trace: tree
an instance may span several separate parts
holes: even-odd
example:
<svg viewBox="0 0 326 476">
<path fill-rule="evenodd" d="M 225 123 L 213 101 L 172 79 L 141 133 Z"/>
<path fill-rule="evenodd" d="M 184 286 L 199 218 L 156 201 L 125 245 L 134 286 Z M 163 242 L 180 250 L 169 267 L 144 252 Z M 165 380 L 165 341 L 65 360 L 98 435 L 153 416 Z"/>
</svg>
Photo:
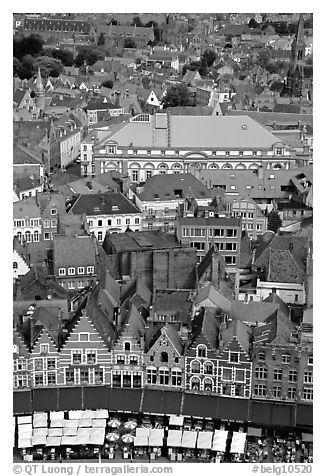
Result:
<svg viewBox="0 0 326 476">
<path fill-rule="evenodd" d="M 14 37 L 13 44 L 14 56 L 20 60 L 27 55 L 36 56 L 42 53 L 44 42 L 39 35 L 32 34 L 26 37 Z"/>
<path fill-rule="evenodd" d="M 101 32 L 100 36 L 99 36 L 97 44 L 100 46 L 104 45 L 105 43 L 105 36 L 103 32 Z"/>
<path fill-rule="evenodd" d="M 264 48 L 258 53 L 257 64 L 264 68 L 266 68 L 267 65 L 270 61 L 271 57 L 271 53 L 270 49 L 266 48 Z"/>
<path fill-rule="evenodd" d="M 55 50 L 53 54 L 53 58 L 60 60 L 63 64 L 65 66 L 73 66 L 74 62 L 74 56 L 72 52 L 70 50 L 66 49 L 58 49 L 60 50 Z"/>
<path fill-rule="evenodd" d="M 51 76 L 52 77 L 59 77 L 60 75 L 63 71 L 63 65 L 61 61 L 57 59 L 49 57 L 50 56 L 42 56 L 37 59 L 37 60 L 34 65 L 34 71 L 36 71 L 40 66 L 42 76 L 45 77 Z"/>
<path fill-rule="evenodd" d="M 175 84 L 168 88 L 167 92 L 162 101 L 163 105 L 163 108 L 172 107 L 188 106 L 191 102 L 189 91 L 186 85 L 182 84 Z"/>
<path fill-rule="evenodd" d="M 13 59 L 13 76 L 16 77 L 20 77 L 22 72 L 22 65 L 20 61 L 15 56 Z"/>
<path fill-rule="evenodd" d="M 207 60 L 205 56 L 202 56 L 200 62 L 200 64 L 198 70 L 199 74 L 203 77 L 207 76 L 208 68 Z"/>
<path fill-rule="evenodd" d="M 154 39 L 155 40 L 148 42 L 152 45 L 150 46 L 155 46 L 160 40 L 161 42 L 161 29 L 155 21 L 150 21 L 145 24 L 146 27 L 153 27 Z"/>
<path fill-rule="evenodd" d="M 132 21 L 132 24 L 137 26 L 138 27 L 142 27 L 144 26 L 142 22 L 139 17 L 140 16 L 135 16 Z"/>
<path fill-rule="evenodd" d="M 277 233 L 279 229 L 282 225 L 282 221 L 280 217 L 278 212 L 276 210 L 272 210 L 268 215 L 268 230 L 270 230 L 274 232 L 275 233 Z"/>
<path fill-rule="evenodd" d="M 249 28 L 252 29 L 259 27 L 259 25 L 255 19 L 253 18 L 251 18 L 248 24 Z"/>
<path fill-rule="evenodd" d="M 208 49 L 203 53 L 203 57 L 205 57 L 207 62 L 207 66 L 210 68 L 213 64 L 216 59 L 216 54 L 213 50 L 209 49 Z"/>
<path fill-rule="evenodd" d="M 79 67 L 85 63 L 90 66 L 93 65 L 96 61 L 104 59 L 104 53 L 99 49 L 93 46 L 87 46 L 82 48 L 81 48 L 78 54 L 75 59 L 75 67 Z"/>
<path fill-rule="evenodd" d="M 134 48 L 136 49 L 137 47 L 134 41 L 130 38 L 126 38 L 124 42 L 124 48 Z"/>
<path fill-rule="evenodd" d="M 108 80 L 104 81 L 101 85 L 102 87 L 106 87 L 107 88 L 112 89 L 114 82 L 111 80 Z"/>
<path fill-rule="evenodd" d="M 30 55 L 25 55 L 22 60 L 21 66 L 22 65 L 20 76 L 19 74 L 20 79 L 29 79 L 33 76 L 34 72 L 34 58 Z"/>
</svg>

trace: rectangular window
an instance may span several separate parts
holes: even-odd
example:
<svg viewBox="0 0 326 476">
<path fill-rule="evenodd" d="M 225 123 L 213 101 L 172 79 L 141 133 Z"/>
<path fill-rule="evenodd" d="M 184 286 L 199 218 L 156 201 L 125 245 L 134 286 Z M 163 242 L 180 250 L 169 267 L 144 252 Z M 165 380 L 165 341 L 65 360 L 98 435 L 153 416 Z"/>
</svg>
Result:
<svg viewBox="0 0 326 476">
<path fill-rule="evenodd" d="M 126 218 L 126 224 L 127 226 L 130 225 L 130 218 Z"/>
<path fill-rule="evenodd" d="M 56 372 L 48 372 L 47 377 L 48 385 L 56 385 Z"/>
<path fill-rule="evenodd" d="M 289 373 L 289 382 L 297 382 L 297 370 L 290 370 Z"/>
<path fill-rule="evenodd" d="M 89 340 L 89 334 L 87 333 L 81 333 L 83 332 L 79 333 L 79 341 L 82 342 L 88 342 Z"/>
<path fill-rule="evenodd" d="M 77 365 L 81 364 L 82 362 L 82 355 L 81 351 L 74 351 L 73 349 L 72 354 L 72 364 Z"/>
<path fill-rule="evenodd" d="M 88 384 L 89 382 L 89 370 L 87 369 L 81 369 L 80 374 L 80 383 L 83 384 Z"/>
<path fill-rule="evenodd" d="M 239 363 L 240 359 L 239 352 L 234 352 L 230 351 L 229 354 L 229 362 L 235 363 Z"/>
<path fill-rule="evenodd" d="M 50 220 L 49 219 L 45 219 L 44 222 L 44 228 L 49 228 L 50 226 Z"/>
<path fill-rule="evenodd" d="M 267 368 L 265 367 L 257 367 L 255 370 L 255 378 L 258 379 L 262 379 L 266 380 L 267 378 Z"/>
<path fill-rule="evenodd" d="M 313 400 L 313 388 L 311 387 L 304 387 L 303 390 L 303 399 L 308 400 Z"/>
<path fill-rule="evenodd" d="M 71 368 L 70 370 L 66 370 L 65 374 L 66 380 L 66 384 L 74 384 L 74 372 Z"/>
<path fill-rule="evenodd" d="M 147 383 L 150 384 L 156 384 L 157 380 L 157 373 L 156 369 L 147 369 Z"/>
<path fill-rule="evenodd" d="M 226 236 L 229 237 L 237 237 L 237 230 L 235 229 L 227 229 L 226 232 Z"/>
<path fill-rule="evenodd" d="M 289 387 L 288 390 L 288 398 L 291 399 L 295 399 L 296 397 L 296 388 L 294 387 Z"/>
<path fill-rule="evenodd" d="M 135 218 L 135 225 L 138 225 L 140 223 L 140 219 L 139 218 Z"/>
<path fill-rule="evenodd" d="M 68 289 L 75 289 L 75 283 L 72 281 L 68 281 Z"/>
<path fill-rule="evenodd" d="M 56 359 L 54 358 L 48 358 L 47 361 L 47 370 L 55 370 L 56 368 Z"/>
<path fill-rule="evenodd" d="M 79 289 L 83 288 L 84 286 L 84 281 L 80 280 L 79 279 L 77 286 Z"/>
<path fill-rule="evenodd" d="M 290 362 L 291 358 L 289 354 L 283 354 L 282 357 L 282 363 L 286 364 L 290 364 Z"/>
<path fill-rule="evenodd" d="M 255 387 L 254 391 L 255 395 L 260 397 L 265 396 L 266 396 L 266 385 L 262 384 L 256 384 Z"/>
<path fill-rule="evenodd" d="M 89 220 L 88 223 L 89 227 L 93 227 L 93 220 Z"/>
<path fill-rule="evenodd" d="M 172 376 L 171 380 L 172 386 L 180 386 L 181 388 L 182 376 L 181 370 L 172 370 Z"/>
<path fill-rule="evenodd" d="M 226 243 L 226 245 L 225 250 L 228 251 L 236 251 L 237 249 L 237 243 Z"/>
<path fill-rule="evenodd" d="M 313 366 L 313 356 L 309 356 L 308 359 L 308 364 L 309 366 Z"/>
<path fill-rule="evenodd" d="M 83 267 L 78 267 L 78 274 L 84 274 L 85 272 L 85 268 Z"/>
<path fill-rule="evenodd" d="M 132 365 L 138 365 L 138 357 L 136 356 L 130 356 L 129 359 L 129 364 Z"/>
<path fill-rule="evenodd" d="M 57 210 L 54 208 L 52 209 L 51 210 L 51 215 L 56 215 L 57 214 Z"/>
<path fill-rule="evenodd" d="M 94 267 L 92 266 L 88 266 L 87 269 L 87 274 L 93 274 L 94 272 Z"/>
<path fill-rule="evenodd" d="M 160 385 L 169 385 L 169 370 L 165 369 L 160 369 L 159 372 L 159 381 Z"/>
<path fill-rule="evenodd" d="M 103 384 L 104 382 L 104 378 L 103 369 L 95 369 L 94 372 L 94 383 L 97 384 Z"/>
<path fill-rule="evenodd" d="M 75 268 L 74 267 L 70 267 L 69 269 L 68 267 L 68 275 L 74 275 L 75 273 Z"/>
<path fill-rule="evenodd" d="M 282 387 L 280 386 L 273 386 L 273 397 L 276 398 L 281 398 L 282 394 Z"/>
<path fill-rule="evenodd" d="M 152 176 L 152 171 L 150 170 L 146 170 L 145 173 L 145 179 L 147 180 L 151 178 Z"/>
<path fill-rule="evenodd" d="M 313 374 L 311 370 L 308 370 L 304 372 L 304 383 L 307 384 L 312 384 L 313 382 Z"/>
<path fill-rule="evenodd" d="M 94 350 L 87 350 L 86 354 L 86 358 L 87 364 L 95 364 L 96 362 L 96 351 Z"/>
<path fill-rule="evenodd" d="M 44 240 L 50 240 L 50 233 L 49 232 L 45 232 L 44 235 Z"/>
<path fill-rule="evenodd" d="M 116 364 L 120 365 L 124 365 L 125 363 L 125 356 L 121 355 L 117 355 L 116 358 Z"/>
<path fill-rule="evenodd" d="M 214 236 L 221 237 L 225 236 L 224 235 L 224 229 L 220 229 L 216 228 L 215 230 L 214 228 Z"/>
<path fill-rule="evenodd" d="M 132 181 L 134 182 L 138 182 L 139 178 L 138 179 L 139 175 L 138 170 L 132 170 Z"/>
<path fill-rule="evenodd" d="M 277 381 L 281 381 L 282 379 L 282 369 L 274 369 L 274 380 Z"/>
<path fill-rule="evenodd" d="M 56 219 L 52 219 L 51 222 L 51 227 L 55 227 L 54 228 L 57 226 L 57 222 Z"/>
<path fill-rule="evenodd" d="M 224 256 L 225 263 L 229 265 L 235 265 L 236 263 L 236 256 Z"/>
<path fill-rule="evenodd" d="M 43 360 L 42 358 L 38 358 L 34 360 L 34 370 L 43 370 Z"/>
<path fill-rule="evenodd" d="M 236 369 L 235 372 L 235 381 L 240 382 L 245 382 L 245 370 L 243 369 Z"/>
<path fill-rule="evenodd" d="M 35 386 L 43 386 L 44 384 L 44 380 L 43 373 L 36 373 L 34 379 L 35 377 Z"/>
</svg>

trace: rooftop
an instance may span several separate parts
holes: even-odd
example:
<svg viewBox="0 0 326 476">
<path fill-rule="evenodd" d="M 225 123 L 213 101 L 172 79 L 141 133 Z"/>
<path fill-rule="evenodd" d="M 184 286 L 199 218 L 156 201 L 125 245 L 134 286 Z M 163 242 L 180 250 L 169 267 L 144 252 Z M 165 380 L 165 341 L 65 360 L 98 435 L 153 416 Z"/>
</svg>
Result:
<svg viewBox="0 0 326 476">
<path fill-rule="evenodd" d="M 123 195 L 119 192 L 107 192 L 105 193 L 101 193 L 94 195 L 86 194 L 88 195 L 80 195 L 77 199 L 72 201 L 72 205 L 69 211 L 74 214 L 84 214 L 88 216 L 105 215 L 139 214 L 142 212 Z"/>
</svg>

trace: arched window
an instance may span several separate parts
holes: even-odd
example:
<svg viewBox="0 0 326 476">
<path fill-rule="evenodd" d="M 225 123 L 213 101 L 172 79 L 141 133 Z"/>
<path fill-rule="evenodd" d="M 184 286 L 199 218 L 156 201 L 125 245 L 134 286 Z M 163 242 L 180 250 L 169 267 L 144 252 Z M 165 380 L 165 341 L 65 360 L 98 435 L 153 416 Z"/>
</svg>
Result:
<svg viewBox="0 0 326 476">
<path fill-rule="evenodd" d="M 18 240 L 21 244 L 22 240 L 22 234 L 23 233 L 19 232 L 18 231 L 17 235 Z"/>
<path fill-rule="evenodd" d="M 160 165 L 159 163 L 158 169 L 160 174 L 166 174 L 168 167 L 165 163 L 161 163 Z"/>
<path fill-rule="evenodd" d="M 204 382 L 204 391 L 208 392 L 212 392 L 213 388 L 213 383 L 211 379 L 209 378 L 205 378 L 203 384 Z"/>
<path fill-rule="evenodd" d="M 231 164 L 227 163 L 223 165 L 222 168 L 223 169 L 232 169 L 232 168 Z"/>
<path fill-rule="evenodd" d="M 200 363 L 197 361 L 192 361 L 191 364 L 191 372 L 194 373 L 198 373 L 199 375 L 200 371 Z"/>
<path fill-rule="evenodd" d="M 274 164 L 273 167 L 274 170 L 279 170 L 283 168 L 282 164 L 278 163 L 276 164 Z"/>
<path fill-rule="evenodd" d="M 219 168 L 217 164 L 213 163 L 214 164 L 210 164 L 208 168 L 211 169 L 218 169 Z"/>
<path fill-rule="evenodd" d="M 235 168 L 236 169 L 246 169 L 246 166 L 242 163 L 240 163 L 236 165 Z"/>
<path fill-rule="evenodd" d="M 26 242 L 31 242 L 32 240 L 32 236 L 30 231 L 26 231 L 25 236 Z"/>
<path fill-rule="evenodd" d="M 213 364 L 210 362 L 205 362 L 204 367 L 204 374 L 213 375 Z"/>
<path fill-rule="evenodd" d="M 254 169 L 255 170 L 259 168 L 259 165 L 255 163 L 254 163 L 250 165 L 249 168 L 250 169 Z"/>
<path fill-rule="evenodd" d="M 34 242 L 39 242 L 39 234 L 36 230 L 33 235 L 33 238 Z"/>
<path fill-rule="evenodd" d="M 125 342 L 124 345 L 124 350 L 126 351 L 130 351 L 131 349 L 131 347 L 130 342 Z"/>
<path fill-rule="evenodd" d="M 161 352 L 161 362 L 168 363 L 168 353 L 164 351 L 165 352 Z"/>
<path fill-rule="evenodd" d="M 200 382 L 199 378 L 195 377 L 194 376 L 191 380 L 191 390 L 198 390 L 196 391 L 200 390 Z"/>
<path fill-rule="evenodd" d="M 199 357 L 206 358 L 207 354 L 207 350 L 205 346 L 203 345 L 201 345 L 197 347 L 197 356 Z"/>
<path fill-rule="evenodd" d="M 18 263 L 14 261 L 13 264 L 13 269 L 18 269 Z"/>
</svg>

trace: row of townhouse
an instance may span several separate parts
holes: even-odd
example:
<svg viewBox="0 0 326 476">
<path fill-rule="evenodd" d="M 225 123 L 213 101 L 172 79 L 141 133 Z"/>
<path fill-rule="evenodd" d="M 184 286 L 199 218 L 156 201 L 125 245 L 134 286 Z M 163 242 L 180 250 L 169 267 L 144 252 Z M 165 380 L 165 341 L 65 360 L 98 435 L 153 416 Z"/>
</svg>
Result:
<svg viewBox="0 0 326 476">
<path fill-rule="evenodd" d="M 98 285 L 93 293 L 88 296 L 85 306 L 68 325 L 63 326 L 60 319 L 47 320 L 45 325 L 40 325 L 40 316 L 33 317 L 33 313 L 24 321 L 25 337 L 29 334 L 29 349 L 21 336 L 22 328 L 17 327 L 14 336 L 14 388 L 34 387 L 105 385 L 120 388 L 141 388 L 185 390 L 194 393 L 239 398 L 253 398 L 277 401 L 287 400 L 311 402 L 313 398 L 312 326 L 302 325 L 298 330 L 288 318 L 278 311 L 256 325 L 233 318 L 215 308 L 200 308 L 187 323 L 179 327 L 178 322 L 152 322 L 144 317 L 144 309 L 149 307 L 150 298 L 142 298 L 128 288 L 120 306 L 120 286 L 106 273 L 104 286 Z"/>
</svg>

